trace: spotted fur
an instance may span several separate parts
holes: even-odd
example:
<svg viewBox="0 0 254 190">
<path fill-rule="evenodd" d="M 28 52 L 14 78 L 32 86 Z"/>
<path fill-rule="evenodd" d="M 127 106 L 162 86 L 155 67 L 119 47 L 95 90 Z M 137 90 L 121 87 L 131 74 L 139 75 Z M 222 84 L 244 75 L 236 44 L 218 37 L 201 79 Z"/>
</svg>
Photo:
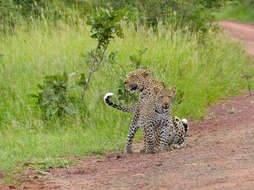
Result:
<svg viewBox="0 0 254 190">
<path fill-rule="evenodd" d="M 150 70 L 138 69 L 128 74 L 128 75 L 125 81 L 125 85 L 128 89 L 132 91 L 137 90 L 141 92 L 139 98 L 138 102 L 134 105 L 130 107 L 126 107 L 118 105 L 110 101 L 110 97 L 112 97 L 112 94 L 105 94 L 104 100 L 107 105 L 111 106 L 124 112 L 133 112 L 133 118 L 130 125 L 126 145 L 126 153 L 132 153 L 132 147 L 133 139 L 138 129 L 142 128 L 145 144 L 144 149 L 146 153 L 154 153 L 154 130 L 151 123 L 146 122 L 149 118 L 150 112 L 149 108 L 152 107 L 153 102 L 152 96 L 154 96 L 153 88 L 156 87 L 161 90 L 164 86 L 164 84 L 155 80 L 152 76 Z M 146 111 L 149 110 L 149 113 Z"/>
<path fill-rule="evenodd" d="M 161 149 L 164 151 L 170 150 L 172 148 L 181 148 L 185 146 L 186 142 L 185 137 L 186 139 L 186 135 L 188 128 L 188 121 L 185 119 L 181 120 L 177 117 L 172 118 L 171 113 L 170 106 L 176 92 L 176 87 L 174 87 L 169 90 L 170 89 L 164 89 L 160 90 L 155 88 L 156 93 L 155 108 L 155 118 L 152 118 L 158 123 L 159 121 L 159 126 L 158 124 L 156 125 L 160 127 L 155 128 L 157 137 L 155 138 L 158 142 L 156 144 L 160 144 Z"/>
<path fill-rule="evenodd" d="M 175 87 L 170 90 L 164 88 L 164 84 L 157 81 L 153 78 L 148 70 L 139 69 L 130 73 L 125 81 L 125 86 L 131 90 L 138 90 L 141 92 L 140 94 L 138 103 L 130 107 L 125 107 L 114 103 L 109 99 L 115 94 L 111 93 L 107 93 L 104 98 L 106 104 L 120 110 L 124 112 L 134 112 L 133 118 L 130 127 L 128 134 L 126 145 L 126 152 L 131 154 L 131 149 L 134 136 L 138 129 L 142 127 L 144 138 L 144 148 L 141 152 L 152 153 L 155 151 L 155 147 L 160 148 L 167 151 L 170 147 L 175 148 L 180 148 L 184 146 L 185 142 L 185 136 L 187 132 L 188 126 L 187 120 L 180 121 L 180 119 L 176 117 L 172 119 L 170 111 L 170 105 L 175 93 L 176 89 Z"/>
</svg>

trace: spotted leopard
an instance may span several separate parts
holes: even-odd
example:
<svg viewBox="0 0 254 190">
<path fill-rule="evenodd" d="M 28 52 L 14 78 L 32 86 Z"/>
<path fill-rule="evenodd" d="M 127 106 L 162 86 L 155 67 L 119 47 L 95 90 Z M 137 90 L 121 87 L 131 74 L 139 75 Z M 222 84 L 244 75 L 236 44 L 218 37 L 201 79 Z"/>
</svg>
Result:
<svg viewBox="0 0 254 190">
<path fill-rule="evenodd" d="M 132 74 L 136 77 L 137 70 L 135 71 L 130 73 L 126 79 L 125 85 L 129 84 L 128 88 L 131 90 L 137 90 L 137 89 L 141 91 L 139 102 L 133 106 L 127 108 L 116 104 L 110 101 L 110 97 L 112 97 L 114 93 L 109 93 L 105 95 L 104 100 L 106 104 L 122 111 L 127 112 L 134 112 L 134 116 L 132 121 L 128 135 L 126 146 L 126 152 L 131 152 L 131 148 L 133 137 L 140 126 L 143 130 L 145 145 L 143 151 L 149 153 L 154 151 L 154 145 L 160 145 L 161 140 L 160 139 L 161 133 L 163 133 L 163 128 L 164 127 L 160 128 L 160 119 L 163 114 L 158 114 L 158 107 L 157 112 L 158 116 L 156 117 L 154 116 L 155 110 L 154 111 L 155 100 L 153 92 L 151 89 L 154 89 L 155 86 L 158 91 L 163 88 L 163 84 L 156 81 L 153 78 L 147 77 L 146 80 L 150 81 L 149 85 L 154 87 L 150 88 L 149 87 L 149 91 L 146 95 L 147 88 L 140 88 L 141 85 L 145 86 L 143 82 L 142 85 L 139 80 L 135 79 L 134 82 L 130 80 L 132 79 Z M 170 120 L 172 126 L 176 123 L 176 126 L 183 125 L 184 122 L 179 123 L 177 119 Z M 164 114 L 167 119 L 171 118 L 170 110 Z M 169 135 L 173 136 L 175 133 L 175 131 L 180 131 L 175 129 L 177 127 L 170 127 L 175 130 L 171 133 Z M 138 72 L 143 73 L 148 71 L 142 70 L 138 70 Z M 176 142 L 177 145 L 178 140 L 171 140 L 172 142 Z M 151 81 L 153 81 L 155 85 L 151 85 Z M 168 147 L 169 141 L 167 146 L 163 144 L 163 147 Z M 155 121 L 154 118 L 158 118 Z M 134 83 L 138 80 L 139 82 Z M 136 83 L 139 84 L 140 85 L 136 85 Z M 145 146 L 148 145 L 148 148 Z M 128 79 L 131 81 L 126 80 Z M 145 91 L 142 90 L 146 89 Z M 186 125 L 187 127 L 187 122 Z"/>
<path fill-rule="evenodd" d="M 156 140 L 162 141 L 155 144 L 160 144 L 162 150 L 164 151 L 168 150 L 172 148 L 177 149 L 184 147 L 186 143 L 186 136 L 188 129 L 188 121 L 185 119 L 180 120 L 178 117 L 174 116 L 172 119 L 170 107 L 171 103 L 172 102 L 176 92 L 176 87 L 172 87 L 171 89 L 158 89 L 155 87 L 156 96 L 155 99 L 155 115 L 154 120 L 159 123 L 159 127 L 156 128 Z M 158 137 L 160 134 L 160 138 Z"/>
<path fill-rule="evenodd" d="M 154 153 L 154 145 L 153 130 L 150 124 L 148 125 L 145 121 L 149 114 L 146 113 L 147 107 L 151 107 L 152 101 L 152 96 L 154 96 L 153 92 L 153 88 L 156 87 L 161 90 L 164 86 L 164 84 L 155 80 L 151 74 L 150 70 L 138 69 L 129 73 L 124 83 L 126 87 L 132 91 L 137 90 L 141 92 L 139 96 L 139 100 L 135 105 L 128 107 L 121 106 L 114 103 L 110 101 L 110 97 L 114 95 L 111 93 L 105 94 L 104 100 L 106 104 L 120 110 L 124 112 L 133 112 L 133 118 L 130 125 L 126 145 L 126 149 L 127 154 L 132 152 L 132 147 L 133 139 L 138 129 L 141 127 L 143 132 L 145 144 L 149 148 L 145 148 L 147 153 Z"/>
</svg>

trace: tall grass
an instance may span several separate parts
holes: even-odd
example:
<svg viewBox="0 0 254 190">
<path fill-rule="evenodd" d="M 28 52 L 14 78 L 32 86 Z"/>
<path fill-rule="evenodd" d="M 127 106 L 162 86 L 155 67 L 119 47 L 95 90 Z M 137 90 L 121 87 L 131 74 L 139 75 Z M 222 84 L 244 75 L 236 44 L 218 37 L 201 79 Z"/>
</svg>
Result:
<svg viewBox="0 0 254 190">
<path fill-rule="evenodd" d="M 171 31 L 159 26 L 159 33 L 155 34 L 140 27 L 136 31 L 130 27 L 124 27 L 125 38 L 115 40 L 109 48 L 112 51 L 118 51 L 118 64 L 102 66 L 93 78 L 85 100 L 89 113 L 86 119 L 82 119 L 79 114 L 65 119 L 45 122 L 41 119 L 40 111 L 30 94 L 38 93 L 37 84 L 42 82 L 44 76 L 57 73 L 81 71 L 87 73 L 89 68 L 84 62 L 83 55 L 87 48 L 95 47 L 96 42 L 89 37 L 89 30 L 85 24 L 74 27 L 63 25 L 57 28 L 36 22 L 28 31 L 26 27 L 19 26 L 14 34 L 0 34 L 0 54 L 4 54 L 0 59 L 0 169 L 8 170 L 18 162 L 37 158 L 54 157 L 70 155 L 76 155 L 83 156 L 93 152 L 101 153 L 119 150 L 124 146 L 131 117 L 131 114 L 122 113 L 107 106 L 103 102 L 104 93 L 117 91 L 119 80 L 125 78 L 125 74 L 133 69 L 128 56 L 134 54 L 141 49 L 148 48 L 143 58 L 143 65 L 151 69 L 155 77 L 160 81 L 165 81 L 167 88 L 175 84 L 178 90 L 184 92 L 184 101 L 173 110 L 179 116 L 193 117 L 198 119 L 203 117 L 206 106 L 210 103 L 215 101 L 222 97 L 236 94 L 244 85 L 240 77 L 241 69 L 248 67 L 248 60 L 241 45 L 237 42 L 233 42 L 221 33 L 214 33 L 210 31 L 201 43 L 198 34 L 191 34 Z M 80 91 L 73 92 L 77 97 L 81 96 Z M 141 135 L 137 135 L 139 140 Z"/>
<path fill-rule="evenodd" d="M 215 14 L 216 19 L 219 20 L 232 20 L 239 21 L 254 22 L 254 2 L 251 0 L 244 0 L 246 1 L 241 1 L 233 3 L 230 5 L 226 7 L 225 7 Z"/>
</svg>

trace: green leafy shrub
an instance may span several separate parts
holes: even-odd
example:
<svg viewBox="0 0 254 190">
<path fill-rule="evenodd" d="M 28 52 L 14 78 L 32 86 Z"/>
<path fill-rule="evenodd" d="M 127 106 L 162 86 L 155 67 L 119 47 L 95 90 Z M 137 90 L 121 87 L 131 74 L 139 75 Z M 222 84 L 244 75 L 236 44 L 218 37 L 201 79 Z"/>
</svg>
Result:
<svg viewBox="0 0 254 190">
<path fill-rule="evenodd" d="M 154 31 L 156 31 L 159 23 L 174 25 L 177 28 L 183 28 L 187 27 L 194 31 L 199 31 L 206 32 L 207 28 L 213 25 L 207 24 L 213 20 L 213 12 L 217 10 L 229 0 L 214 0 L 212 1 L 206 0 L 149 0 L 145 1 L 141 0 L 104 0 L 82 1 L 75 0 L 71 1 L 67 0 L 26 0 L 22 1 L 16 0 L 6 0 L 4 1 L 0 1 L 0 21 L 7 26 L 14 26 L 22 16 L 25 20 L 38 19 L 42 19 L 49 21 L 57 22 L 58 20 L 62 20 L 70 24 L 78 24 L 89 15 L 102 7 L 109 9 L 119 10 L 124 9 L 128 10 L 126 14 L 128 17 L 130 22 L 134 23 L 137 28 L 137 23 L 141 23 L 148 27 L 152 27 Z"/>
<path fill-rule="evenodd" d="M 119 9 L 124 8 L 128 10 L 128 15 L 133 22 L 139 22 L 149 27 L 152 27 L 154 31 L 157 31 L 157 26 L 160 21 L 164 24 L 169 25 L 167 24 L 174 25 L 175 29 L 188 27 L 189 30 L 196 31 L 207 32 L 207 29 L 212 26 L 210 22 L 214 19 L 212 12 L 218 9 L 229 0 L 214 0 L 212 1 L 204 0 L 149 0 L 145 1 L 141 0 L 127 0 L 129 1 L 121 0 L 98 0 L 92 2 L 97 6 L 112 7 L 115 9 Z"/>
<path fill-rule="evenodd" d="M 254 20 L 254 1 L 252 0 L 243 0 L 245 1 L 239 0 L 233 0 L 231 1 L 230 1 L 221 8 L 220 11 L 215 14 L 217 20 L 233 20 L 242 21 L 253 22 Z"/>
<path fill-rule="evenodd" d="M 34 16 L 39 17 L 42 13 L 43 9 L 44 9 L 48 6 L 50 1 L 48 0 L 21 0 L 23 1 L 17 0 L 13 0 L 13 3 L 19 7 L 19 11 L 22 15 L 29 16 L 33 15 Z"/>
<path fill-rule="evenodd" d="M 88 77 L 85 84 L 84 85 L 83 93 L 82 94 L 81 102 L 82 104 L 85 96 L 85 94 L 92 76 L 99 68 L 99 67 L 103 62 L 104 56 L 105 58 L 105 53 L 107 49 L 111 39 L 113 39 L 117 37 L 123 38 L 123 33 L 121 25 L 121 22 L 125 14 L 125 10 L 119 10 L 117 11 L 106 9 L 101 8 L 96 11 L 88 18 L 87 23 L 87 24 L 91 26 L 91 38 L 93 38 L 97 39 L 97 46 L 95 50 L 90 50 L 89 53 L 90 56 L 88 56 L 92 59 L 90 63 L 89 61 L 90 67 Z"/>
<path fill-rule="evenodd" d="M 50 24 L 57 26 L 60 20 L 66 23 L 71 24 L 78 24 L 82 23 L 82 19 L 83 19 L 91 12 L 91 8 L 87 2 L 79 2 L 75 0 L 71 1 L 67 0 L 21 0 L 0 0 L 0 31 L 13 31 L 18 23 L 24 25 L 24 23 L 29 25 L 33 20 L 43 20 L 45 23 Z"/>
<path fill-rule="evenodd" d="M 40 91 L 37 95 L 33 95 L 33 97 L 37 98 L 36 104 L 39 105 L 40 108 L 43 114 L 43 119 L 48 119 L 52 118 L 56 116 L 60 117 L 61 116 L 65 116 L 66 114 L 70 115 L 74 115 L 74 111 L 70 98 L 68 91 L 68 77 L 67 73 L 63 73 L 62 75 L 58 74 L 57 75 L 45 76 L 42 85 L 38 85 Z"/>
<path fill-rule="evenodd" d="M 216 11 L 229 0 L 215 0 L 211 1 L 207 0 L 149 0 L 145 1 L 141 0 L 101 0 L 85 1 L 71 0 L 73 1 L 65 0 L 26 0 L 22 1 L 16 0 L 6 0 L 4 1 L 0 1 L 0 21 L 5 24 L 6 27 L 9 26 L 13 27 L 20 19 L 20 17 L 26 20 L 41 19 L 45 21 L 52 21 L 56 23 L 57 21 L 62 20 L 67 23 L 72 24 L 77 24 L 85 20 L 87 16 L 94 12 L 102 12 L 97 15 L 97 19 L 99 14 L 103 15 L 102 11 L 96 11 L 104 8 L 118 10 L 124 9 L 128 11 L 126 14 L 131 22 L 137 27 L 138 23 L 141 23 L 146 26 L 153 28 L 154 31 L 157 31 L 159 22 L 168 25 L 168 24 L 172 25 L 176 28 L 188 28 L 193 31 L 197 31 L 206 32 L 209 27 L 214 26 L 210 24 L 214 18 L 212 12 Z M 105 13 L 104 16 L 108 16 Z M 105 17 L 106 20 L 109 17 Z M 104 27 L 108 27 L 105 24 Z"/>
<path fill-rule="evenodd" d="M 114 11 L 110 9 L 105 9 L 101 8 L 94 12 L 93 16 L 88 17 L 87 24 L 91 26 L 91 33 L 92 33 L 91 37 L 97 39 L 99 43 L 99 47 L 104 46 L 106 46 L 110 41 L 110 40 L 114 38 L 114 35 L 121 38 L 123 37 L 123 34 L 121 26 L 121 22 L 125 14 L 125 11 L 123 10 Z"/>
</svg>

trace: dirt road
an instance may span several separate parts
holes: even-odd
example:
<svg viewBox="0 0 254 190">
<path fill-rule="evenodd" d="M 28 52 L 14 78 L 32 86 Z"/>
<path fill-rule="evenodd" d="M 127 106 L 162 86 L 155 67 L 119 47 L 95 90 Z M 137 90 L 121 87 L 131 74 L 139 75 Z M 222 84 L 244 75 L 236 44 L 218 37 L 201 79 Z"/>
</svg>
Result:
<svg viewBox="0 0 254 190">
<path fill-rule="evenodd" d="M 254 57 L 254 23 L 247 23 L 232 21 L 223 21 L 219 23 L 221 25 L 236 39 L 241 41 L 246 47 L 246 51 L 253 59 Z"/>
<path fill-rule="evenodd" d="M 98 159 L 92 159 L 72 158 L 81 160 L 79 164 L 66 169 L 59 168 L 46 170 L 51 174 L 40 179 L 36 174 L 31 174 L 27 184 L 21 186 L 5 185 L 1 189 L 58 189 L 65 190 L 69 189 L 80 190 L 168 190 L 254 190 L 254 96 L 248 97 L 242 95 L 226 101 L 222 101 L 210 107 L 205 118 L 198 125 L 191 122 L 188 140 L 188 146 L 183 149 L 170 152 L 151 155 L 146 155 L 137 153 L 129 155 L 118 153 L 109 154 L 106 158 Z M 237 38 L 246 43 L 248 53 L 254 55 L 254 26 L 247 24 L 226 21 L 221 23 L 230 32 Z M 136 152 L 141 148 L 142 144 L 135 144 L 135 148 Z"/>
</svg>

